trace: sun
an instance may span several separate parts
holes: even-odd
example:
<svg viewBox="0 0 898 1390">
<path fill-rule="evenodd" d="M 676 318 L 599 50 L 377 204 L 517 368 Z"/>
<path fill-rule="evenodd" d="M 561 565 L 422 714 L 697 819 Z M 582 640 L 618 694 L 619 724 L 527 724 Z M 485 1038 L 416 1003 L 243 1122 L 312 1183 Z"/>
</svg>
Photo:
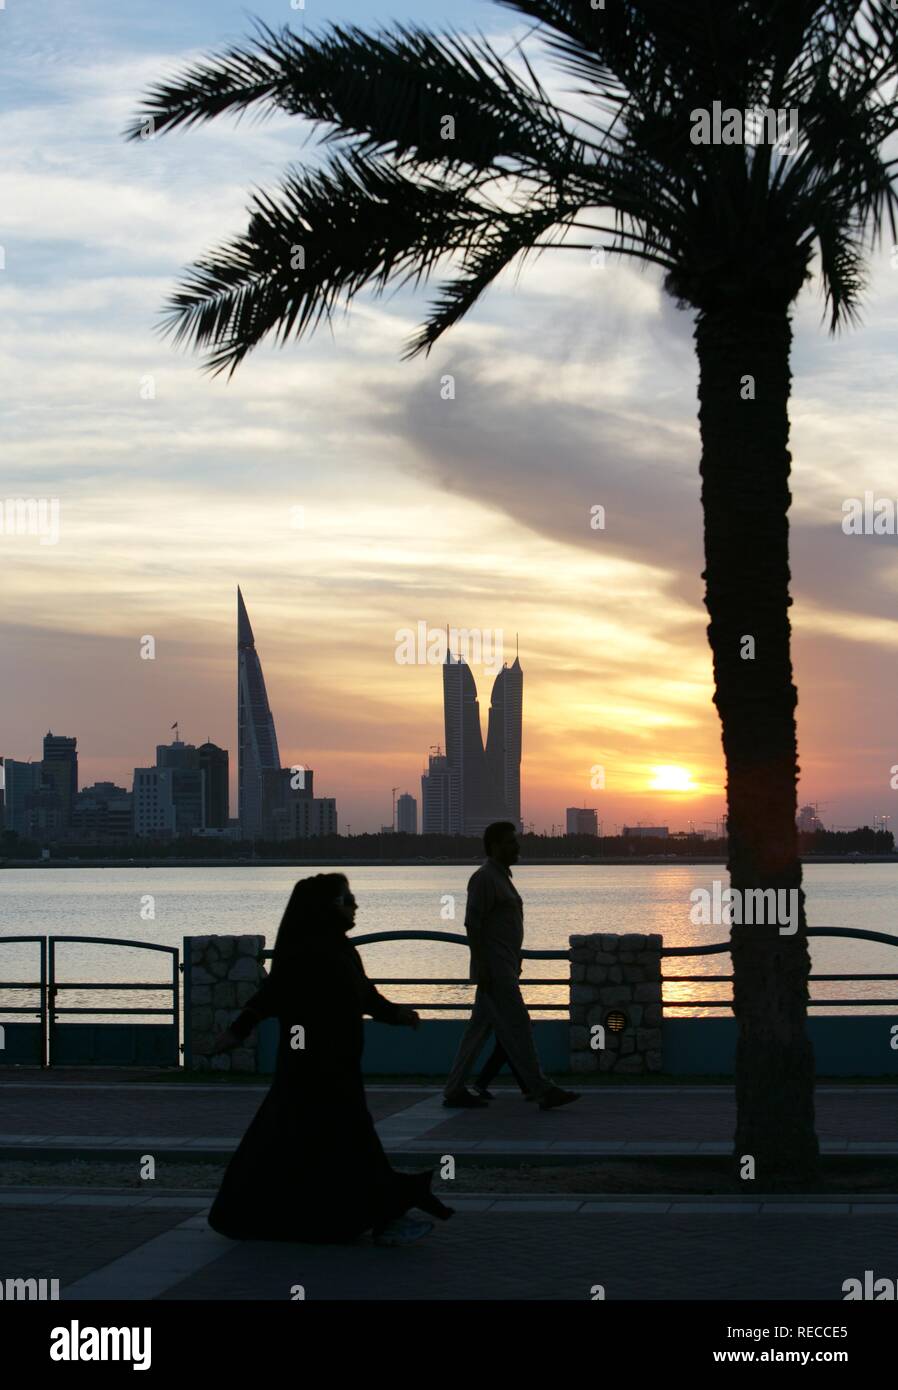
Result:
<svg viewBox="0 0 898 1390">
<path fill-rule="evenodd" d="M 669 792 L 690 792 L 697 789 L 688 770 L 678 766 L 657 766 L 652 768 L 653 780 L 650 784 L 650 790 Z"/>
</svg>

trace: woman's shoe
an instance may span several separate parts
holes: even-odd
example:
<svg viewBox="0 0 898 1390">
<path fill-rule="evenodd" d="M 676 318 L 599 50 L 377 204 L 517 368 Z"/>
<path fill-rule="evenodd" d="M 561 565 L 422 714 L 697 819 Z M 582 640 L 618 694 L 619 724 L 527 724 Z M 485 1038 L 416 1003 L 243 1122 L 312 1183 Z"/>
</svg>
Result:
<svg viewBox="0 0 898 1390">
<path fill-rule="evenodd" d="M 389 1223 L 375 1232 L 373 1237 L 375 1246 L 394 1247 L 411 1244 L 429 1234 L 434 1228 L 434 1223 L 403 1216 Z"/>
<path fill-rule="evenodd" d="M 431 1190 L 435 1170 L 428 1170 L 413 1175 L 413 1181 L 417 1190 L 414 1199 L 414 1206 L 441 1220 L 446 1220 L 454 1214 L 454 1209 L 445 1205 Z"/>
<path fill-rule="evenodd" d="M 487 1100 L 491 1100 L 495 1098 L 493 1093 L 488 1090 L 487 1087 L 475 1084 L 473 1088 L 476 1094 Z"/>
</svg>

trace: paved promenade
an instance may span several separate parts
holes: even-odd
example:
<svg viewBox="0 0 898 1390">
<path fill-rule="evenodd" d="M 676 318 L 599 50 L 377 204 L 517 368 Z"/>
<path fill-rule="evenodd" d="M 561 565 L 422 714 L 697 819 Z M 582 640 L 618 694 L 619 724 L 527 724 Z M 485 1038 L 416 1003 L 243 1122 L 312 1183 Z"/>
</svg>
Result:
<svg viewBox="0 0 898 1390">
<path fill-rule="evenodd" d="M 898 1236 L 898 1196 L 774 1197 L 597 1196 L 589 1193 L 531 1197 L 496 1193 L 444 1195 L 457 1214 L 412 1248 L 379 1250 L 366 1238 L 351 1246 L 327 1247 L 265 1242 L 232 1242 L 210 1231 L 205 1218 L 213 1191 L 165 1192 L 161 1180 L 142 1189 L 0 1188 L 0 1274 L 60 1279 L 63 1300 L 148 1299 L 289 1300 L 301 1292 L 306 1299 L 531 1299 L 590 1300 L 600 1285 L 607 1299 L 842 1299 L 842 1282 L 869 1269 L 893 1277 Z M 469 1160 L 652 1154 L 728 1153 L 735 1114 L 729 1087 L 608 1087 L 585 1091 L 581 1101 L 559 1111 L 541 1113 L 508 1088 L 485 1110 L 454 1112 L 444 1109 L 435 1088 L 372 1085 L 368 1097 L 385 1145 L 397 1161 L 417 1166 L 448 1153 Z M 235 1146 L 265 1093 L 265 1086 L 156 1084 L 61 1073 L 46 1077 L 10 1070 L 0 1073 L 1 1151 L 4 1157 L 144 1154 L 224 1158 Z M 825 1151 L 844 1154 L 898 1154 L 898 1088 L 829 1086 L 818 1092 L 818 1128 Z"/>
<path fill-rule="evenodd" d="M 486 1109 L 453 1112 L 444 1108 L 437 1088 L 397 1085 L 369 1086 L 369 1104 L 386 1149 L 394 1155 L 544 1156 L 708 1155 L 729 1153 L 736 1118 L 732 1087 L 608 1086 L 584 1090 L 581 1100 L 559 1110 L 543 1112 L 506 1087 Z M 208 1085 L 71 1080 L 67 1085 L 7 1073 L 0 1073 L 0 1156 L 35 1156 L 49 1152 L 99 1154 L 135 1151 L 176 1156 L 223 1156 L 233 1151 L 266 1093 L 266 1086 Z M 898 1087 L 831 1086 L 817 1091 L 817 1130 L 824 1153 L 898 1155 Z"/>
<path fill-rule="evenodd" d="M 695 1199 L 502 1198 L 491 1195 L 453 1199 L 456 1215 L 419 1244 L 399 1250 L 378 1249 L 366 1238 L 351 1246 L 316 1246 L 271 1242 L 231 1242 L 209 1230 L 205 1215 L 212 1193 L 169 1195 L 0 1190 L 0 1265 L 20 1277 L 60 1278 L 62 1300 L 291 1300 L 300 1285 L 306 1299 L 370 1300 L 521 1299 L 591 1300 L 600 1284 L 606 1299 L 708 1299 L 841 1300 L 843 1281 L 868 1269 L 894 1274 L 898 1201 L 778 1201 Z"/>
</svg>

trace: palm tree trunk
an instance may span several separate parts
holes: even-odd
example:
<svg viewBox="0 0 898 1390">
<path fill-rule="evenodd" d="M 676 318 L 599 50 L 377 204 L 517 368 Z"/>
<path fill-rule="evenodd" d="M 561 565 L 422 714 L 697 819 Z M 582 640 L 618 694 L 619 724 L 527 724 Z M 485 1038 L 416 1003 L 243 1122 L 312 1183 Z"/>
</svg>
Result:
<svg viewBox="0 0 898 1390">
<path fill-rule="evenodd" d="M 744 1159 L 753 1157 L 755 1181 L 760 1189 L 805 1184 L 815 1176 L 818 1154 L 814 1123 L 814 1057 L 806 1029 L 809 957 L 796 825 L 798 763 L 795 721 L 796 696 L 790 650 L 788 537 L 790 348 L 792 335 L 788 311 L 733 305 L 700 313 L 695 334 L 700 367 L 700 412 L 708 630 L 727 771 L 730 887 L 739 889 L 785 889 L 798 917 L 794 935 L 781 932 L 782 919 L 763 925 L 734 924 L 731 930 L 735 1013 L 738 1023 L 736 1066 L 737 1121 L 734 1157 L 741 1170 L 751 1173 Z"/>
</svg>

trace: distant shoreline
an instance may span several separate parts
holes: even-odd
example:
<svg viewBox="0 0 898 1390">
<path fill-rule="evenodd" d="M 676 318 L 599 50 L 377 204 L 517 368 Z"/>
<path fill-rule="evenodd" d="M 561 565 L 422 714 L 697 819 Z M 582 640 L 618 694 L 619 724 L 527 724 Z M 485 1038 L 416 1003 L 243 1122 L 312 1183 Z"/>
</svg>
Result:
<svg viewBox="0 0 898 1390">
<path fill-rule="evenodd" d="M 9 858 L 0 861 L 0 869 L 47 869 L 242 868 L 287 867 L 296 869 L 325 867 L 334 869 L 380 867 L 436 868 L 466 866 L 475 867 L 482 863 L 482 857 L 469 856 L 439 859 L 387 858 L 302 859 L 288 858 L 231 859 L 209 858 L 82 859 L 17 860 Z M 523 858 L 518 867 L 555 865 L 563 867 L 678 866 L 726 865 L 725 857 L 717 856 L 605 856 L 565 858 Z M 898 864 L 898 854 L 876 855 L 859 853 L 844 855 L 812 855 L 801 858 L 804 865 L 821 864 Z"/>
</svg>

